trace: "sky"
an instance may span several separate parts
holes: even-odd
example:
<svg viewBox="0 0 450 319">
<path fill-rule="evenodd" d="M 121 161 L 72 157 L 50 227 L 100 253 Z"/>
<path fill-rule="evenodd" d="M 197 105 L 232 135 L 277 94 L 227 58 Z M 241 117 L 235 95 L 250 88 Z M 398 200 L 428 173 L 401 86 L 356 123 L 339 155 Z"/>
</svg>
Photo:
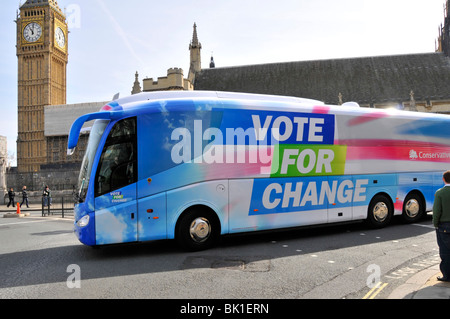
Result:
<svg viewBox="0 0 450 319">
<path fill-rule="evenodd" d="M 59 7 L 65 11 L 69 28 L 69 63 L 67 69 L 67 104 L 108 101 L 117 93 L 122 97 L 130 95 L 137 71 L 140 77 L 141 85 L 144 78 L 156 79 L 167 75 L 167 69 L 174 67 L 182 68 L 186 78 L 189 68 L 189 44 L 192 39 L 193 25 L 197 24 L 198 38 L 202 45 L 202 68 L 208 68 L 212 54 L 217 68 L 221 67 L 284 62 L 434 52 L 439 27 L 444 21 L 444 0 L 221 0 L 176 0 L 166 1 L 144 0 L 57 0 Z M 8 137 L 8 152 L 11 157 L 16 157 L 17 121 L 17 89 L 16 18 L 19 7 L 26 0 L 3 0 L 0 12 L 0 126 L 0 136 Z"/>
</svg>

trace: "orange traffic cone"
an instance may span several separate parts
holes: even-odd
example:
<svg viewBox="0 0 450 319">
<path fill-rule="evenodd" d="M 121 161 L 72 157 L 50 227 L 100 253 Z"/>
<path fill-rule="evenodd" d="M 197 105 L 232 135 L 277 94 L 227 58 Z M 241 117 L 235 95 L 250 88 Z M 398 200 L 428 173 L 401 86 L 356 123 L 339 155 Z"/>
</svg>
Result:
<svg viewBox="0 0 450 319">
<path fill-rule="evenodd" d="M 20 214 L 21 213 L 20 209 L 20 205 L 21 204 L 17 203 L 17 214 Z"/>
</svg>

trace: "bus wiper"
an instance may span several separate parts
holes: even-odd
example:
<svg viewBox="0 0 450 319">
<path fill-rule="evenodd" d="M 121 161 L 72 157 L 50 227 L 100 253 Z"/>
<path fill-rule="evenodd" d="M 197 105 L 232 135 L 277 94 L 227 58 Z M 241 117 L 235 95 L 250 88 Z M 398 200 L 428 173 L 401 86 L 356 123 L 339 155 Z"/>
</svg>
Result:
<svg viewBox="0 0 450 319">
<path fill-rule="evenodd" d="M 84 199 L 81 195 L 85 182 L 85 178 L 83 178 L 81 185 L 78 191 L 77 190 L 75 186 L 73 186 L 73 198 L 76 204 L 77 203 L 81 203 L 85 200 Z"/>
</svg>

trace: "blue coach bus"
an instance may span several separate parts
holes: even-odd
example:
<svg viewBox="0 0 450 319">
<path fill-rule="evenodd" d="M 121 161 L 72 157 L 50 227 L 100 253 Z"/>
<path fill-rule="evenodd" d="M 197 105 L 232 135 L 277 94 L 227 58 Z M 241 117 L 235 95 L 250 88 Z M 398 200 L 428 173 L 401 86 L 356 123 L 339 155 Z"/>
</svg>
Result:
<svg viewBox="0 0 450 319">
<path fill-rule="evenodd" d="M 68 146 L 70 154 L 76 146 L 84 122 L 94 121 L 80 173 L 75 210 L 75 232 L 80 241 L 89 246 L 168 239 L 176 239 L 185 249 L 196 250 L 209 248 L 220 235 L 313 225 L 365 220 L 372 227 L 386 227 L 394 215 L 401 215 L 406 222 L 418 221 L 432 206 L 434 192 L 443 185 L 442 174 L 450 165 L 450 118 L 445 115 L 389 110 L 366 109 L 354 105 L 332 106 L 313 100 L 289 97 L 206 91 L 143 93 L 111 102 L 95 113 L 85 115 L 76 120 L 71 128 Z"/>
</svg>

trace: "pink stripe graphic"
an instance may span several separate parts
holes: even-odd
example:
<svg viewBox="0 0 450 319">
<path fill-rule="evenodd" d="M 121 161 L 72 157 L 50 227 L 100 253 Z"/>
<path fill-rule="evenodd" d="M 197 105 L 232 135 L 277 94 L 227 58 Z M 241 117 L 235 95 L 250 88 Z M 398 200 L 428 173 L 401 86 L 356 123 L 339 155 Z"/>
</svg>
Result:
<svg viewBox="0 0 450 319">
<path fill-rule="evenodd" d="M 380 160 L 398 160 L 407 161 L 407 160 L 416 161 L 450 163 L 450 147 L 424 147 L 415 145 L 418 147 L 412 146 L 349 146 L 347 149 L 347 160 L 367 160 L 371 159 Z"/>
<path fill-rule="evenodd" d="M 384 112 L 374 112 L 376 113 L 367 114 L 354 118 L 348 121 L 348 126 L 354 126 L 359 125 L 372 121 L 390 116 L 388 113 Z"/>
</svg>

